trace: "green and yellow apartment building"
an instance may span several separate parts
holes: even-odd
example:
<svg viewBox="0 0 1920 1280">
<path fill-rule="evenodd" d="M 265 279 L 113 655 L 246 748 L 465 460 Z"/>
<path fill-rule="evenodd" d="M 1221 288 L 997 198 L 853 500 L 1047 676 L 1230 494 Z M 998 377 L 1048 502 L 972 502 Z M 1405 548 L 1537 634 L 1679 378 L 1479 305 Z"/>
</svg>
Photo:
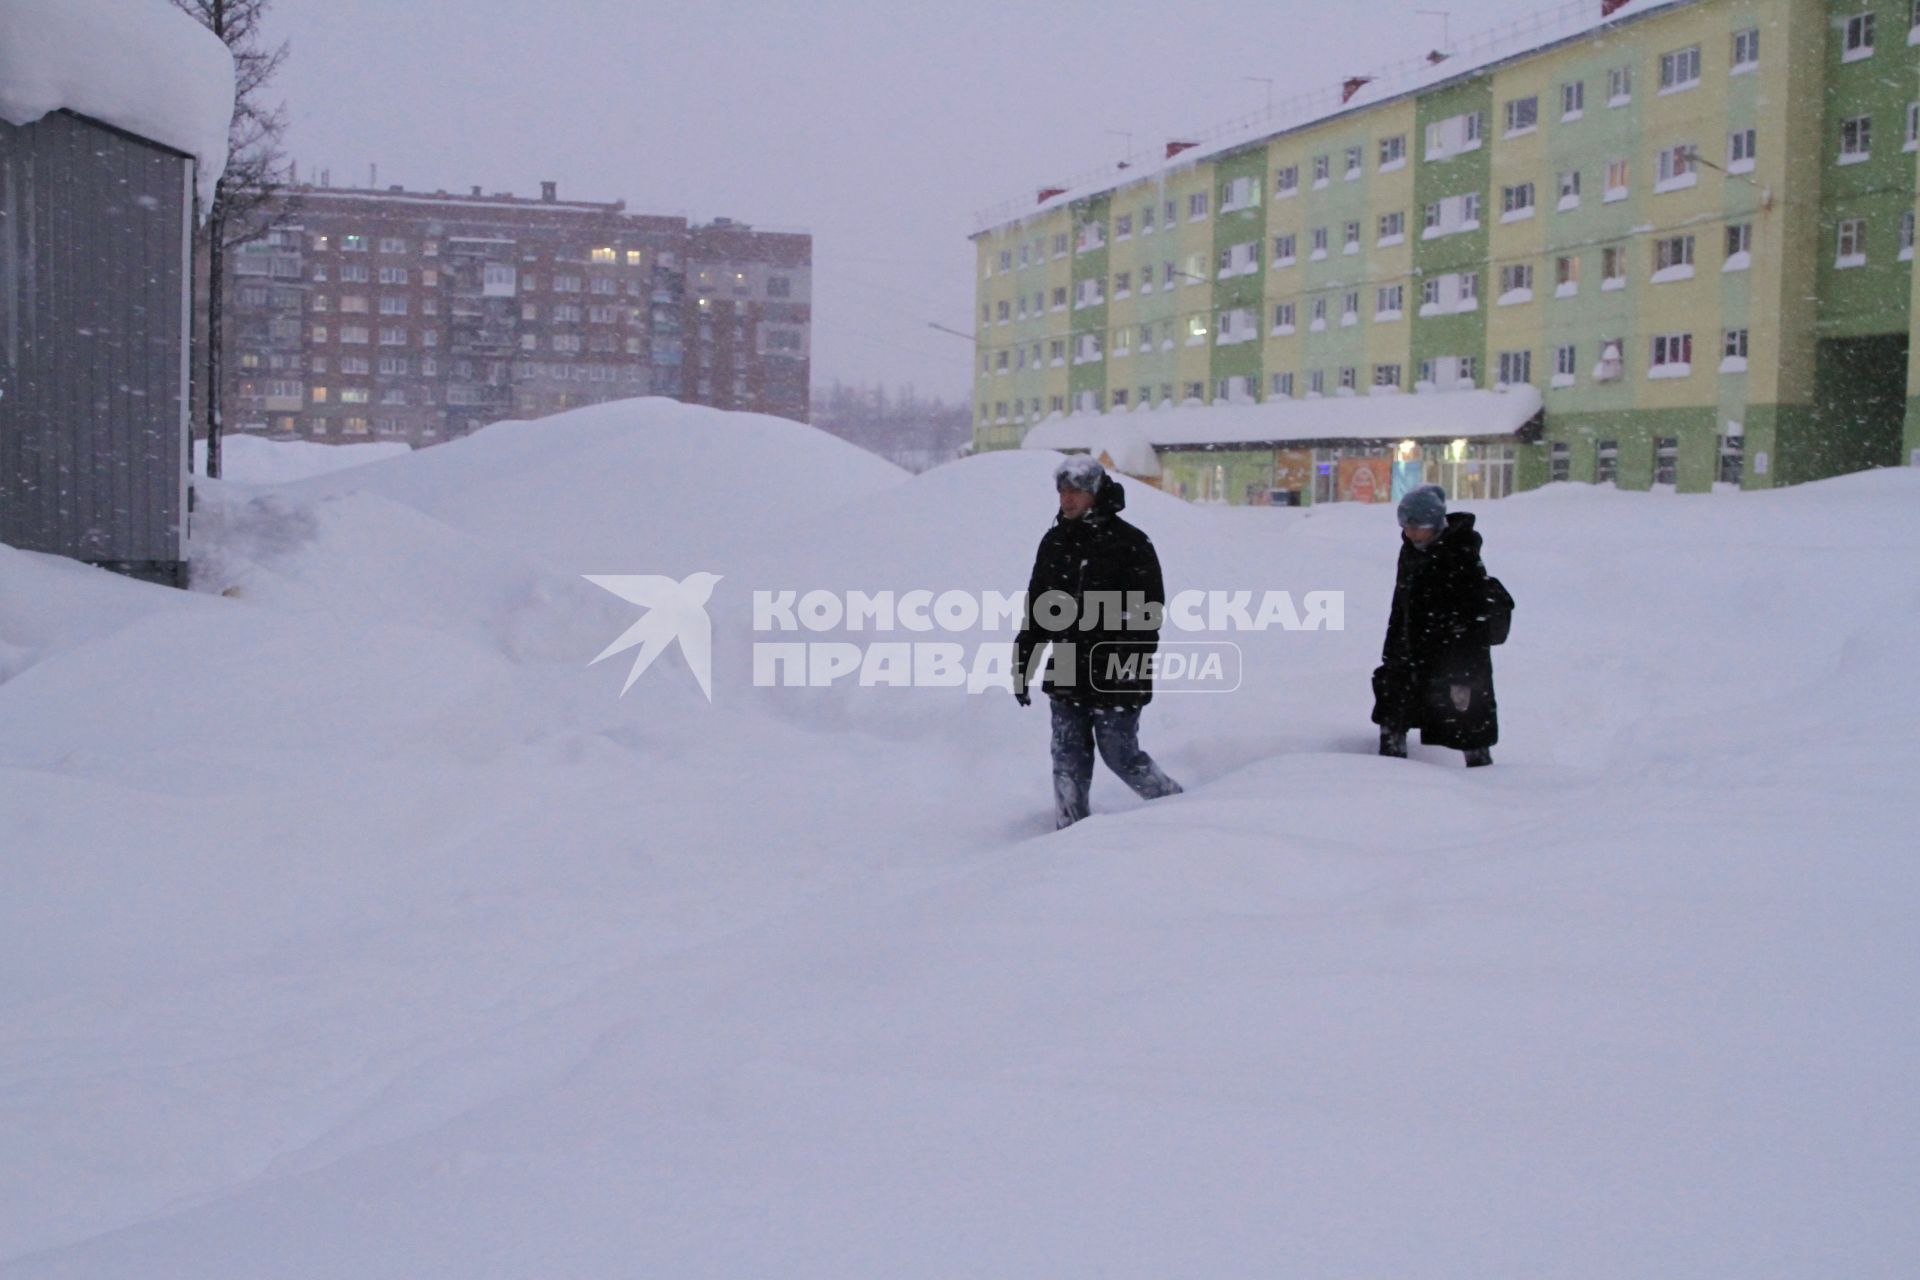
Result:
<svg viewBox="0 0 1920 1280">
<path fill-rule="evenodd" d="M 989 216 L 977 234 L 975 449 L 1052 448 L 1098 452 L 1119 469 L 1199 502 L 1387 501 L 1415 482 L 1440 481 L 1459 497 L 1490 498 L 1560 480 L 1696 492 L 1790 484 L 1883 465 L 1920 465 L 1920 352 L 1909 339 L 1917 302 L 1912 268 L 1920 131 L 1920 0 L 1579 0 L 1456 51 L 1343 87 L 1208 144 L 1169 142 L 1166 155 Z"/>
</svg>

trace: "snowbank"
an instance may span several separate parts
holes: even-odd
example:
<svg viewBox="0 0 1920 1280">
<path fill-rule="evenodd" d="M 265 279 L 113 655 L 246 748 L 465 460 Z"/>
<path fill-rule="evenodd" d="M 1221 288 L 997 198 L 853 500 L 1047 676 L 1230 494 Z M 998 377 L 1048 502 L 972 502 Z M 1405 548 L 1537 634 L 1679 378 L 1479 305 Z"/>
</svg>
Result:
<svg viewBox="0 0 1920 1280">
<path fill-rule="evenodd" d="M 597 405 L 536 420 L 500 422 L 470 436 L 354 471 L 314 478 L 296 487 L 305 497 L 352 490 L 390 498 L 477 535 L 541 555 L 580 573 L 669 571 L 690 550 L 714 541 L 749 543 L 790 521 L 858 499 L 903 481 L 908 473 L 823 431 L 779 417 L 714 410 L 657 397 Z"/>
<path fill-rule="evenodd" d="M 255 435 L 231 434 L 222 439 L 222 479 L 236 483 L 261 485 L 286 483 L 404 455 L 412 451 L 407 444 L 398 442 L 376 442 L 336 446 L 307 441 L 278 441 Z"/>
<path fill-rule="evenodd" d="M 1377 759 L 1366 714 L 1398 541 L 1390 507 L 1209 510 L 1130 486 L 1129 514 L 1154 538 L 1171 587 L 1344 590 L 1345 631 L 1248 633 L 1238 694 L 1156 698 L 1142 737 L 1189 793 L 1145 806 L 1100 773 L 1092 822 L 1051 833 L 1045 710 L 943 689 L 753 689 L 747 630 L 755 587 L 1021 586 L 1053 504 L 1050 453 L 996 453 L 909 478 L 804 427 L 644 402 L 485 430 L 469 440 L 283 486 L 211 485 L 195 531 L 239 598 L 162 590 L 44 556 L 0 553 L 0 1269 L 10 1277 L 625 1275 L 1543 1275 L 1910 1275 L 1920 1268 L 1911 1200 L 1920 1019 L 1910 992 L 1920 874 L 1910 638 L 1920 619 L 1920 472 L 1889 471 L 1776 493 L 1679 497 L 1560 485 L 1477 508 L 1490 562 L 1519 600 L 1512 641 L 1496 655 L 1504 734 L 1491 771 L 1416 744 L 1412 762 Z M 716 571 L 713 705 L 671 653 L 619 699 L 624 663 L 586 664 L 634 615 L 577 573 L 679 571 Z"/>
<path fill-rule="evenodd" d="M 231 55 L 218 37 L 164 0 L 0 0 L 0 118 L 20 127 L 60 108 L 87 116 L 195 157 L 199 204 L 206 210 L 227 163 L 228 131 L 234 104 L 234 70 Z"/>
<path fill-rule="evenodd" d="M 1529 384 L 1500 390 L 1276 400 L 1244 405 L 1184 406 L 1120 414 L 1079 414 L 1046 420 L 1028 431 L 1022 447 L 1045 450 L 1107 449 L 1118 463 L 1123 453 L 1138 464 L 1141 444 L 1169 448 L 1205 444 L 1254 444 L 1331 440 L 1455 439 L 1513 435 L 1540 411 L 1543 401 L 1540 391 Z"/>
</svg>

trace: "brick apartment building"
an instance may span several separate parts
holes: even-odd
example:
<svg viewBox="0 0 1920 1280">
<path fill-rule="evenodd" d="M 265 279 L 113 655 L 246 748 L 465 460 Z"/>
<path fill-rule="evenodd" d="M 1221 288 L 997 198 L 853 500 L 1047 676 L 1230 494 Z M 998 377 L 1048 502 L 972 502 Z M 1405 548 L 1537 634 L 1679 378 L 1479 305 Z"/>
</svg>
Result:
<svg viewBox="0 0 1920 1280">
<path fill-rule="evenodd" d="M 804 234 L 759 231 L 727 219 L 691 226 L 685 218 L 629 213 L 623 203 L 563 202 L 550 181 L 538 200 L 510 196 L 301 186 L 286 192 L 275 232 L 228 257 L 224 417 L 229 430 L 332 442 L 382 438 L 422 445 L 463 435 L 490 421 L 540 416 L 593 403 L 648 395 L 807 420 L 809 411 L 811 237 Z"/>
</svg>

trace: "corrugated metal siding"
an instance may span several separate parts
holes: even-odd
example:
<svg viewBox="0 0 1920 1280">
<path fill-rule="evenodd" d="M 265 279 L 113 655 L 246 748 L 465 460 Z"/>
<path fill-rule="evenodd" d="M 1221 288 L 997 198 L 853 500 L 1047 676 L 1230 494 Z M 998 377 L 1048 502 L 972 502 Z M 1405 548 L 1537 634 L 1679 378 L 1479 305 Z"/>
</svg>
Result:
<svg viewBox="0 0 1920 1280">
<path fill-rule="evenodd" d="M 181 300 L 187 277 L 182 230 L 191 215 L 185 158 L 68 114 L 56 113 L 21 129 L 0 122 L 0 391 L 0 542 L 94 561 L 171 562 L 184 559 L 182 391 L 186 356 Z"/>
</svg>

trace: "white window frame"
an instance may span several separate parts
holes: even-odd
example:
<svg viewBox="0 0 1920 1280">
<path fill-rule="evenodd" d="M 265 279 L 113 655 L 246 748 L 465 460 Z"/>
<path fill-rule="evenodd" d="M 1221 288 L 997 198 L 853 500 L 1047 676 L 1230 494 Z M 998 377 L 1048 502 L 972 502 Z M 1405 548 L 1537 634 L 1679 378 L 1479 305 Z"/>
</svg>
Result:
<svg viewBox="0 0 1920 1280">
<path fill-rule="evenodd" d="M 1525 136 L 1536 131 L 1539 117 L 1539 102 L 1537 94 L 1507 100 L 1503 107 L 1505 124 L 1504 137 L 1509 139 Z"/>
<path fill-rule="evenodd" d="M 1875 25 L 1875 13 L 1870 10 L 1844 19 L 1842 62 L 1856 62 L 1872 56 L 1874 49 Z"/>
<path fill-rule="evenodd" d="M 1660 55 L 1659 94 L 1666 95 L 1690 90 L 1701 84 L 1702 48 L 1696 44 Z"/>
<path fill-rule="evenodd" d="M 1739 174 L 1752 172 L 1757 164 L 1757 128 L 1750 126 L 1743 129 L 1737 129 L 1729 133 L 1727 170 L 1728 174 Z"/>
<path fill-rule="evenodd" d="M 1867 262 L 1866 234 L 1867 220 L 1863 218 L 1843 219 L 1836 228 L 1836 269 L 1848 269 L 1865 266 Z"/>
<path fill-rule="evenodd" d="M 1839 153 L 1836 159 L 1836 164 L 1847 165 L 1867 162 L 1871 157 L 1871 115 L 1862 115 L 1843 119 L 1840 123 Z"/>
</svg>

